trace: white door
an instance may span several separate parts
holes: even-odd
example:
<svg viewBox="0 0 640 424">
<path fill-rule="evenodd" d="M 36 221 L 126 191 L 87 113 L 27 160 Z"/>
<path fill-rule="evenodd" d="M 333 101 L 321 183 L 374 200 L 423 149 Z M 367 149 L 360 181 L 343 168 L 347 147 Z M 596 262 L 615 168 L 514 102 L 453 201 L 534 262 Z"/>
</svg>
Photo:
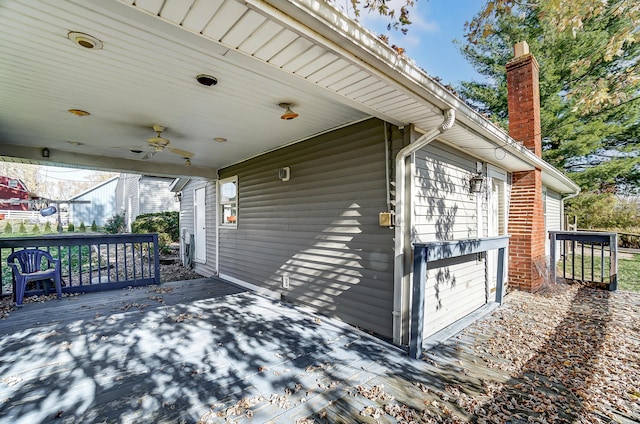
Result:
<svg viewBox="0 0 640 424">
<path fill-rule="evenodd" d="M 201 188 L 194 189 L 194 237 L 195 247 L 194 258 L 195 262 L 206 263 L 206 229 L 205 210 L 205 187 Z"/>
<path fill-rule="evenodd" d="M 506 184 L 506 172 L 498 169 L 490 167 L 488 170 L 488 188 L 489 192 L 488 201 L 488 237 L 502 236 L 507 234 L 507 215 Z M 494 300 L 497 280 L 497 250 L 487 251 L 488 271 L 488 300 Z M 505 270 L 508 268 L 505 263 Z"/>
</svg>

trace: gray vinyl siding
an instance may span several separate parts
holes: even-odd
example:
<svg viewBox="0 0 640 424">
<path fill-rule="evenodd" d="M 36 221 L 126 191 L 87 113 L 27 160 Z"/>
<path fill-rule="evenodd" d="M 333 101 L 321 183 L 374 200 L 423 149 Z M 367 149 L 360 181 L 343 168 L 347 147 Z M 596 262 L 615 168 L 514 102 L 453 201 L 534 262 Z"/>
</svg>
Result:
<svg viewBox="0 0 640 424">
<path fill-rule="evenodd" d="M 217 275 L 216 262 L 216 194 L 215 189 L 216 185 L 214 181 L 192 180 L 182 189 L 182 193 L 180 207 L 180 226 L 181 248 L 182 259 L 184 256 L 184 244 L 189 242 L 188 235 L 194 234 L 194 191 L 198 188 L 206 187 L 205 194 L 206 214 L 205 218 L 206 232 L 206 258 L 205 263 L 193 263 L 193 270 L 206 277 Z"/>
<path fill-rule="evenodd" d="M 545 236 L 546 240 L 545 244 L 547 257 L 550 253 L 550 244 L 548 236 L 548 231 L 561 231 L 563 227 L 562 218 L 562 198 L 560 194 L 547 188 L 546 190 L 545 209 L 545 224 L 546 234 Z"/>
<path fill-rule="evenodd" d="M 220 227 L 220 274 L 281 293 L 287 299 L 307 305 L 317 311 L 386 336 L 391 336 L 393 291 L 393 230 L 378 225 L 378 214 L 386 209 L 384 125 L 381 121 L 373 119 L 347 128 L 340 129 L 270 153 L 220 171 L 220 179 L 238 175 L 238 229 Z M 278 179 L 278 169 L 287 166 L 291 168 L 291 179 L 285 182 Z M 282 276 L 289 277 L 290 289 L 282 289 Z"/>
<path fill-rule="evenodd" d="M 174 193 L 168 189 L 174 179 L 167 178 L 144 176 L 139 181 L 139 202 L 138 215 L 143 214 L 170 211 L 179 211 L 179 204 L 175 199 Z"/>
<path fill-rule="evenodd" d="M 72 200 L 81 201 L 88 201 L 92 202 L 88 204 L 70 203 L 70 211 L 71 221 L 76 227 L 83 223 L 89 229 L 94 220 L 97 226 L 104 226 L 107 220 L 116 214 L 116 191 L 117 179 L 112 179 L 80 195 L 73 197 Z"/>
<path fill-rule="evenodd" d="M 469 181 L 476 168 L 476 160 L 439 142 L 432 142 L 416 153 L 414 158 L 415 170 L 413 197 L 415 202 L 413 231 L 415 240 L 421 242 L 477 238 L 478 223 L 481 219 L 486 228 L 486 217 L 477 217 L 476 195 L 469 194 Z M 486 283 L 485 255 L 470 255 L 462 257 L 428 263 L 425 298 L 425 324 L 423 336 L 427 337 L 480 307 L 486 303 Z M 482 214 L 486 214 L 485 200 L 483 200 Z"/>
</svg>

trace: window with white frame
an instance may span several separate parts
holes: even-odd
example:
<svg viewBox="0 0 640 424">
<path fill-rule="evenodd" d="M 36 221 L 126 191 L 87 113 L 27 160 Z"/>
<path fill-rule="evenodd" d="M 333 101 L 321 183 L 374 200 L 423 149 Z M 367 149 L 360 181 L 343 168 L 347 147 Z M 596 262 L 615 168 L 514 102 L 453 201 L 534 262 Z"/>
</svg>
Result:
<svg viewBox="0 0 640 424">
<path fill-rule="evenodd" d="M 224 226 L 237 227 L 238 207 L 238 189 L 237 176 L 226 178 L 226 179 L 219 180 L 218 185 L 220 218 L 220 224 Z"/>
</svg>

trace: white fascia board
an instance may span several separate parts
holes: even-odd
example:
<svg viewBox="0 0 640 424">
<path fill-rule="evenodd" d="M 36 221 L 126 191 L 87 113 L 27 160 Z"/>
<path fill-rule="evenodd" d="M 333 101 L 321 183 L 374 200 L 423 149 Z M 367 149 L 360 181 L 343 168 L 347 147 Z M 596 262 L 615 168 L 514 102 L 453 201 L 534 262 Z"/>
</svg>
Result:
<svg viewBox="0 0 640 424">
<path fill-rule="evenodd" d="M 566 176 L 513 139 L 500 128 L 473 109 L 431 77 L 411 60 L 398 54 L 369 31 L 327 2 L 315 0 L 247 0 L 246 4 L 277 20 L 302 34 L 316 33 L 315 41 L 336 54 L 357 63 L 392 86 L 404 92 L 417 97 L 426 103 L 444 110 L 451 108 L 457 110 L 457 120 L 484 137 L 534 167 L 541 169 L 547 184 L 562 193 L 579 193 L 579 187 Z"/>
</svg>

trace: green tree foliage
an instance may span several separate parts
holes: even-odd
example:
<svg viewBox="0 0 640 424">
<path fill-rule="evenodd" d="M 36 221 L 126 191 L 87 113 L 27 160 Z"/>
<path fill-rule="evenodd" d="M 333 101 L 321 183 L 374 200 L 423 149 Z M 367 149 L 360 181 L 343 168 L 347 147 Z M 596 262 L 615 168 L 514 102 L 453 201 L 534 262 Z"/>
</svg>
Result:
<svg viewBox="0 0 640 424">
<path fill-rule="evenodd" d="M 637 202 L 618 198 L 610 193 L 584 193 L 567 202 L 566 214 L 570 219 L 574 216 L 577 217 L 578 225 L 581 229 L 607 229 L 611 230 L 616 229 L 622 231 L 636 231 L 640 230 L 640 207 Z"/>
<path fill-rule="evenodd" d="M 75 227 L 73 223 L 71 222 L 68 224 L 67 231 L 73 233 L 75 231 Z"/>
<path fill-rule="evenodd" d="M 98 228 L 95 220 L 93 220 L 91 226 L 91 231 L 93 232 L 97 232 Z"/>
<path fill-rule="evenodd" d="M 86 228 L 84 222 L 81 222 L 79 228 L 79 232 L 86 232 Z"/>
<path fill-rule="evenodd" d="M 7 221 L 7 222 L 4 227 L 4 233 L 9 234 L 13 233 L 13 228 L 11 223 Z"/>
<path fill-rule="evenodd" d="M 25 234 L 27 233 L 26 226 L 25 227 L 24 222 L 21 222 L 19 228 L 18 232 L 21 234 Z"/>
<path fill-rule="evenodd" d="M 125 223 L 124 214 L 116 214 L 108 219 L 105 225 L 104 229 L 106 233 L 111 234 L 117 234 L 125 232 L 126 228 Z"/>
<path fill-rule="evenodd" d="M 39 227 L 38 223 L 35 223 L 31 230 L 32 233 L 35 234 L 39 234 L 41 232 Z"/>
<path fill-rule="evenodd" d="M 50 222 L 47 221 L 44 228 L 44 232 L 46 233 L 50 233 L 52 232 L 52 228 Z"/>
<path fill-rule="evenodd" d="M 512 46 L 518 41 L 527 41 L 540 66 L 541 117 L 544 159 L 568 173 L 584 190 L 595 192 L 633 192 L 640 188 L 640 156 L 638 152 L 640 127 L 640 3 L 630 0 L 577 0 L 570 2 L 559 2 L 555 0 L 532 0 L 524 4 L 515 0 L 490 0 L 467 26 L 467 43 L 460 48 L 463 54 L 479 73 L 487 77 L 488 82 L 464 81 L 458 89 L 465 99 L 506 129 L 508 120 L 505 65 L 512 57 Z"/>
<path fill-rule="evenodd" d="M 366 0 L 363 2 L 359 0 L 350 0 L 351 7 L 356 19 L 360 17 L 362 12 L 365 11 L 368 13 L 376 13 L 388 19 L 387 29 L 391 29 L 400 30 L 403 34 L 407 33 L 408 29 L 411 24 L 410 15 L 411 10 L 415 4 L 415 0 L 402 0 L 397 2 L 393 2 L 386 0 Z M 340 2 L 340 7 L 344 4 Z"/>
</svg>

